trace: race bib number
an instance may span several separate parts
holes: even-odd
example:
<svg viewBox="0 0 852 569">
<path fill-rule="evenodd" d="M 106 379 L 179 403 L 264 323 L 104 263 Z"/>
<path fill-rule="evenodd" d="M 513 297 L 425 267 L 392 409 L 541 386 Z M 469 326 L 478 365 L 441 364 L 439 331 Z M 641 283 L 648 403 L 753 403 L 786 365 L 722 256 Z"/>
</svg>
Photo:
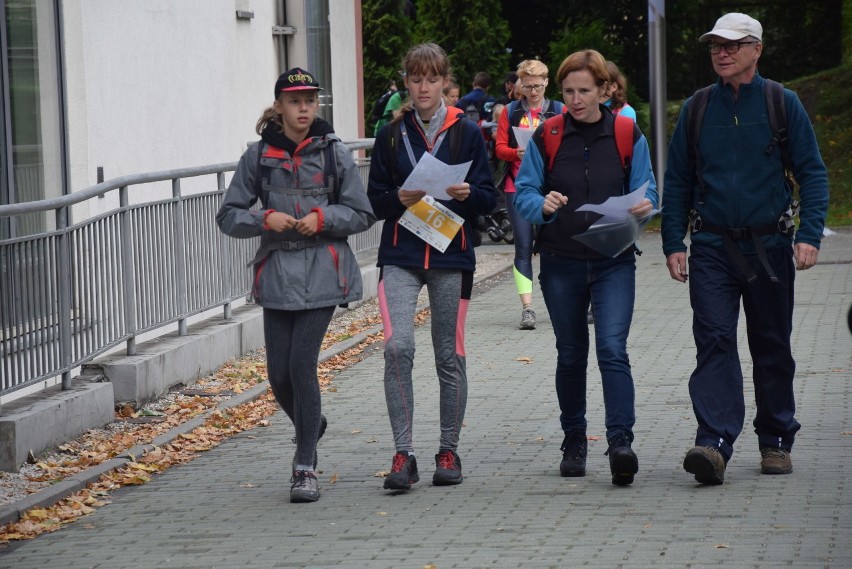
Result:
<svg viewBox="0 0 852 569">
<path fill-rule="evenodd" d="M 464 219 L 427 194 L 420 201 L 408 208 L 400 219 L 400 224 L 436 249 L 443 253 L 447 248 L 464 223 Z"/>
</svg>

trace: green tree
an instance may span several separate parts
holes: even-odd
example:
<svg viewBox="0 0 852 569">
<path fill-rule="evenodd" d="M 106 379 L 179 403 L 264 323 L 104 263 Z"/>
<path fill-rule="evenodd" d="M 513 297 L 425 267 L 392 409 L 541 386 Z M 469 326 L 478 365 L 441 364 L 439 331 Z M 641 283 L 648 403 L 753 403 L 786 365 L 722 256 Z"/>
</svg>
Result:
<svg viewBox="0 0 852 569">
<path fill-rule="evenodd" d="M 375 101 L 386 91 L 391 80 L 395 80 L 401 86 L 400 66 L 402 59 L 412 42 L 411 21 L 411 3 L 406 0 L 363 0 L 362 12 L 363 59 L 366 132 L 372 133 L 373 125 L 370 119 L 370 112 Z"/>
<path fill-rule="evenodd" d="M 509 27 L 503 15 L 500 0 L 417 0 L 417 6 L 415 39 L 419 42 L 435 42 L 447 52 L 457 81 L 461 86 L 462 95 L 469 88 L 476 72 L 487 71 L 492 76 L 492 92 L 503 76 L 509 69 Z"/>
</svg>

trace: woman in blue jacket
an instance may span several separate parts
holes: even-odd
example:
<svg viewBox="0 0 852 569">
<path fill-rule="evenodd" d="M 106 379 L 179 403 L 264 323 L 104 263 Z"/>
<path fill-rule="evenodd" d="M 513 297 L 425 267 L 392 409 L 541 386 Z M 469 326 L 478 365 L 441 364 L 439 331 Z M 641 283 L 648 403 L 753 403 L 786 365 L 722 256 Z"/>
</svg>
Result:
<svg viewBox="0 0 852 569">
<path fill-rule="evenodd" d="M 629 212 L 638 218 L 648 217 L 658 200 L 646 139 L 633 122 L 633 152 L 630 169 L 624 169 L 615 141 L 615 116 L 598 102 L 609 80 L 605 59 L 593 49 L 568 55 L 556 73 L 568 113 L 549 120 L 564 121 L 561 140 L 552 161 L 546 155 L 543 138 L 554 129 L 549 121 L 537 129 L 526 151 L 516 181 L 515 209 L 526 219 L 540 227 L 537 243 L 541 257 L 539 281 L 555 334 L 557 348 L 556 389 L 561 411 L 561 425 L 565 434 L 560 472 L 562 476 L 585 476 L 586 466 L 586 390 L 589 341 L 587 306 L 593 306 L 597 358 L 603 385 L 609 458 L 613 485 L 631 485 L 638 468 L 638 459 L 631 448 L 635 418 L 633 381 L 626 346 L 633 311 L 635 288 L 635 265 L 634 246 L 611 259 L 573 238 L 585 232 L 601 216 L 576 209 L 583 204 L 598 204 L 648 183 L 643 201 Z"/>
<path fill-rule="evenodd" d="M 378 265 L 381 269 L 378 294 L 384 329 L 385 347 L 384 387 L 396 450 L 389 476 L 385 479 L 384 488 L 392 490 L 408 490 L 419 478 L 412 440 L 413 397 L 412 374 L 414 351 L 414 319 L 418 295 L 424 284 L 429 292 L 433 345 L 440 388 L 440 417 L 441 433 L 433 485 L 449 485 L 462 483 L 461 463 L 456 451 L 466 405 L 467 384 L 464 342 L 464 323 L 471 294 L 475 262 L 473 228 L 477 216 L 486 214 L 496 207 L 496 194 L 480 129 L 458 109 L 445 104 L 442 93 L 452 77 L 449 62 L 444 50 L 432 42 L 412 47 L 403 60 L 404 79 L 411 101 L 394 120 L 379 131 L 371 159 L 368 196 L 378 219 L 385 219 L 378 255 Z M 418 203 L 425 194 L 423 190 L 399 188 L 427 151 L 446 164 L 472 163 L 464 182 L 449 186 L 446 191 L 450 198 L 439 202 L 465 220 L 443 253 L 402 225 L 400 219 L 408 208 Z"/>
</svg>

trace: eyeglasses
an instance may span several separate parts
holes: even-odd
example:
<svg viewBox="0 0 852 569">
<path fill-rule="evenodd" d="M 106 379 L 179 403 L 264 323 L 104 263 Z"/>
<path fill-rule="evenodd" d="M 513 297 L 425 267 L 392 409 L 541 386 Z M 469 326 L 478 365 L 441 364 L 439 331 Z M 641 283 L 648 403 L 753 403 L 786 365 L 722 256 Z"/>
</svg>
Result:
<svg viewBox="0 0 852 569">
<path fill-rule="evenodd" d="M 724 43 L 709 43 L 708 46 L 709 52 L 714 55 L 719 54 L 722 48 L 729 54 L 733 54 L 737 53 L 742 45 L 761 43 L 757 41 L 731 41 Z"/>
<path fill-rule="evenodd" d="M 534 84 L 530 85 L 522 85 L 523 90 L 534 91 L 541 91 L 545 88 L 546 84 Z"/>
</svg>

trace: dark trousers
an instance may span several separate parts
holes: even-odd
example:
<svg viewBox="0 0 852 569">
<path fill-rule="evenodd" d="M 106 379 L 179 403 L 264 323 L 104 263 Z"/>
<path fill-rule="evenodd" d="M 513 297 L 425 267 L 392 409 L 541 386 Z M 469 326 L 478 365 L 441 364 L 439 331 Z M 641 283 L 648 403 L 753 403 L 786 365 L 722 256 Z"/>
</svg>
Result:
<svg viewBox="0 0 852 569">
<path fill-rule="evenodd" d="M 289 311 L 264 308 L 264 327 L 269 385 L 276 399 L 294 425 L 297 446 L 296 463 L 305 466 L 312 464 L 319 434 L 321 410 L 321 397 L 317 374 L 317 364 L 322 341 L 332 318 L 335 306 L 314 309 Z"/>
<path fill-rule="evenodd" d="M 791 248 L 767 249 L 768 260 L 780 282 L 772 283 L 756 255 L 745 255 L 759 277 L 752 284 L 747 283 L 725 251 L 693 244 L 689 258 L 690 278 L 690 296 L 693 313 L 693 331 L 697 352 L 697 366 L 689 381 L 689 389 L 698 426 L 696 437 L 696 445 L 718 447 L 727 460 L 732 456 L 734 443 L 744 427 L 745 409 L 742 372 L 737 346 L 737 328 L 741 300 L 745 312 L 748 343 L 753 363 L 753 379 L 757 412 L 753 422 L 759 445 L 790 449 L 800 425 L 794 417 L 795 407 L 793 384 L 795 365 L 791 350 L 791 337 L 795 271 Z"/>
</svg>

